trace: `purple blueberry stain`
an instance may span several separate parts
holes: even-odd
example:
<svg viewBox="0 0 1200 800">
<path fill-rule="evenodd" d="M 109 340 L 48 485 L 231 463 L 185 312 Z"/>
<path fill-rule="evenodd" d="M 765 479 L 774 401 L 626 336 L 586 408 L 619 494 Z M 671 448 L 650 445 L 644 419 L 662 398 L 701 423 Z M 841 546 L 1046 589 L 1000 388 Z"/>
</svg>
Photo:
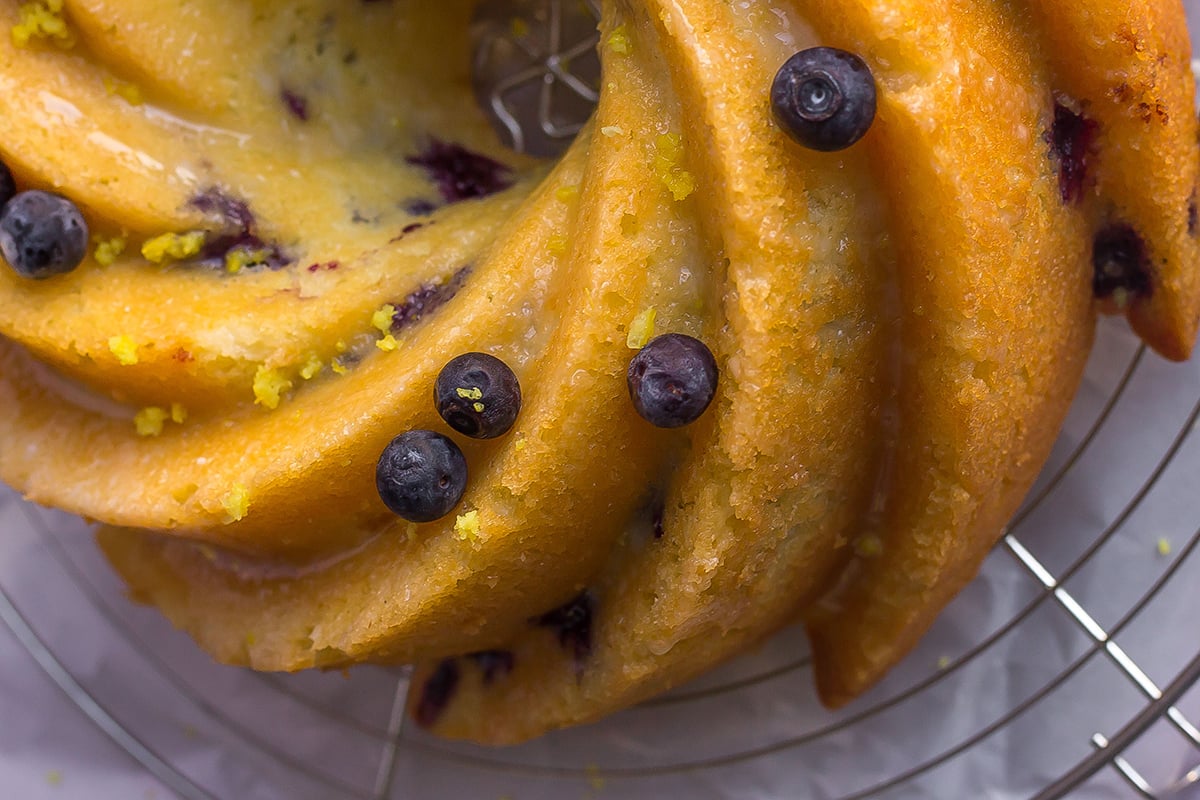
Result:
<svg viewBox="0 0 1200 800">
<path fill-rule="evenodd" d="M 1194 189 L 1189 201 L 1187 211 L 1187 227 L 1189 235 L 1195 237 L 1200 227 L 1200 211 L 1198 211 L 1196 191 Z"/>
<path fill-rule="evenodd" d="M 283 87 L 280 91 L 280 98 L 286 108 L 293 117 L 302 122 L 308 122 L 310 114 L 308 102 L 306 97 L 287 87 Z"/>
<path fill-rule="evenodd" d="M 406 201 L 402 206 L 409 215 L 423 217 L 431 215 L 437 208 L 436 204 L 426 199 L 417 198 Z"/>
<path fill-rule="evenodd" d="M 511 651 L 501 650 L 489 650 L 470 654 L 467 658 L 475 662 L 481 671 L 483 684 L 485 687 L 493 684 L 496 680 L 507 676 L 512 673 L 515 666 L 515 656 Z"/>
<path fill-rule="evenodd" d="M 655 540 L 661 540 L 665 535 L 664 517 L 665 513 L 664 505 L 660 502 L 655 504 L 652 517 L 652 525 L 653 535 Z"/>
<path fill-rule="evenodd" d="M 210 236 L 206 242 L 199 256 L 200 263 L 222 266 L 229 252 L 239 249 L 256 253 L 261 260 L 256 266 L 264 266 L 270 269 L 280 269 L 292 261 L 277 244 L 265 241 L 257 235 L 257 218 L 246 201 L 232 195 L 220 187 L 210 187 L 192 197 L 188 204 L 203 214 L 220 218 L 222 230 Z"/>
<path fill-rule="evenodd" d="M 1120 291 L 1126 300 L 1149 295 L 1152 291 L 1152 268 L 1147 254 L 1144 240 L 1130 224 L 1118 222 L 1108 225 L 1095 237 L 1093 249 L 1093 289 L 1096 297 L 1102 299 L 1113 297 Z"/>
<path fill-rule="evenodd" d="M 392 332 L 397 333 L 417 323 L 440 308 L 452 299 L 464 284 L 471 268 L 467 266 L 460 269 L 448 280 L 442 283 L 433 283 L 425 284 L 415 290 L 400 302 L 393 305 L 396 309 L 393 317 Z"/>
<path fill-rule="evenodd" d="M 1083 198 L 1088 176 L 1088 172 L 1099 128 L 1098 124 L 1060 102 L 1056 102 L 1053 124 L 1049 138 L 1058 161 L 1060 194 L 1063 202 L 1069 205 L 1078 204 Z"/>
<path fill-rule="evenodd" d="M 188 205 L 203 213 L 220 217 L 225 227 L 244 232 L 252 231 L 256 226 L 256 219 L 247 202 L 230 194 L 219 187 L 209 187 L 192 197 Z"/>
<path fill-rule="evenodd" d="M 551 630 L 556 633 L 561 646 L 573 657 L 577 673 L 582 673 L 586 661 L 592 650 L 592 640 L 594 609 L 594 601 L 590 592 L 586 590 L 569 602 L 533 620 L 537 625 Z"/>
<path fill-rule="evenodd" d="M 460 678 L 460 670 L 456 660 L 448 659 L 441 662 L 425 683 L 415 712 L 415 720 L 422 728 L 432 728 L 443 714 L 456 693 Z"/>
<path fill-rule="evenodd" d="M 409 163 L 424 168 L 446 203 L 453 203 L 465 200 L 485 197 L 508 188 L 512 183 L 512 172 L 509 167 L 487 156 L 473 152 L 459 145 L 434 138 L 424 151 L 405 160 Z"/>
</svg>

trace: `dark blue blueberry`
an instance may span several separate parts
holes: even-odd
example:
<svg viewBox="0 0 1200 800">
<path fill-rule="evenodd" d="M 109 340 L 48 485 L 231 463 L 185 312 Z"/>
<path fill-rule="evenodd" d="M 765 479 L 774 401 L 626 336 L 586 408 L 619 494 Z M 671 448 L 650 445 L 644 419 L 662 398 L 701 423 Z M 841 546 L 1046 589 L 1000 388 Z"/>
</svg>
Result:
<svg viewBox="0 0 1200 800">
<path fill-rule="evenodd" d="M 467 657 L 474 661 L 481 669 L 484 686 L 489 686 L 498 678 L 508 676 L 515 667 L 515 657 L 512 652 L 503 650 L 490 650 L 471 654 Z"/>
<path fill-rule="evenodd" d="M 6 164 L 0 162 L 0 207 L 6 204 L 16 195 L 17 191 L 15 179 L 11 171 Z"/>
<path fill-rule="evenodd" d="M 88 227 L 78 207 L 71 201 L 58 195 L 40 191 L 27 191 L 16 195 L 5 205 L 0 215 L 0 253 L 16 272 L 26 278 L 42 279 L 72 271 L 80 265 L 86 256 L 89 236 Z"/>
<path fill-rule="evenodd" d="M 482 198 L 507 188 L 512 184 L 512 174 L 509 167 L 491 158 L 468 150 L 460 145 L 434 139 L 423 153 L 405 159 L 411 164 L 423 167 L 435 183 L 444 200 L 449 203 L 475 198 Z"/>
<path fill-rule="evenodd" d="M 591 652 L 594 603 L 591 592 L 585 591 L 568 603 L 541 616 L 534 620 L 537 625 L 548 628 L 556 632 L 561 645 L 570 652 L 575 661 L 577 669 L 582 669 L 583 664 Z"/>
<path fill-rule="evenodd" d="M 389 444 L 378 462 L 376 474 L 377 489 L 383 502 L 397 515 L 412 522 L 430 522 L 444 517 L 458 505 L 465 491 L 467 480 L 467 463 L 461 450 L 446 436 L 427 430 L 413 430 L 400 435 Z"/>
<path fill-rule="evenodd" d="M 676 428 L 692 423 L 702 415 L 714 398 L 720 372 L 712 352 L 700 340 L 681 334 L 665 334 L 652 340 L 631 360 L 627 375 L 628 388 L 636 410 L 646 420 L 657 427 Z"/>
<path fill-rule="evenodd" d="M 776 120 L 789 135 L 805 147 L 820 151 L 842 150 L 854 144 L 865 135 L 874 121 L 877 105 L 876 83 L 870 70 L 863 60 L 854 54 L 834 48 L 818 47 L 802 51 L 789 58 L 776 75 L 771 92 L 771 104 Z"/>
<path fill-rule="evenodd" d="M 1119 291 L 1125 292 L 1127 300 L 1150 294 L 1152 290 L 1152 273 L 1144 241 L 1133 227 L 1125 223 L 1113 223 L 1102 230 L 1095 238 L 1093 252 L 1093 288 L 1095 296 L 1102 299 L 1111 297 Z"/>
<path fill-rule="evenodd" d="M 1083 197 L 1090 160 L 1099 128 L 1097 123 L 1072 110 L 1061 102 L 1055 104 L 1055 115 L 1050 137 L 1052 146 L 1059 162 L 1059 181 L 1061 198 L 1065 204 L 1077 204 Z"/>
<path fill-rule="evenodd" d="M 415 720 L 422 728 L 430 728 L 437 722 L 456 693 L 460 678 L 460 670 L 455 660 L 449 659 L 440 663 L 423 687 L 420 698 L 414 713 Z"/>
<path fill-rule="evenodd" d="M 485 353 L 468 353 L 455 357 L 442 369 L 435 383 L 434 394 L 435 407 L 444 420 L 455 430 L 467 436 L 479 439 L 492 439 L 506 434 L 515 423 L 521 407 L 521 390 L 516 374 L 501 360 Z"/>
</svg>

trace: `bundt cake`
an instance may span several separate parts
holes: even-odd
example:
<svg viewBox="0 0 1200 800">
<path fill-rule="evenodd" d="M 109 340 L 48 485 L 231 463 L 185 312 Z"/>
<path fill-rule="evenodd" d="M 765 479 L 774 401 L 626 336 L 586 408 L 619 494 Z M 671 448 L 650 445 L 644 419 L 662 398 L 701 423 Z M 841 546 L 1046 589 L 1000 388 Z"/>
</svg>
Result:
<svg viewBox="0 0 1200 800">
<path fill-rule="evenodd" d="M 559 158 L 522 155 L 476 99 L 471 22 L 480 2 L 30 0 L 5 6 L 12 35 L 0 36 L 0 201 L 0 477 L 31 499 L 101 522 L 100 544 L 137 599 L 155 605 L 219 661 L 272 671 L 415 663 L 409 713 L 437 734 L 503 744 L 600 717 L 685 681 L 797 620 L 810 629 L 819 694 L 833 707 L 855 698 L 901 658 L 975 571 L 1041 468 L 1082 374 L 1097 312 L 1124 314 L 1149 345 L 1171 360 L 1189 356 L 1200 312 L 1196 194 L 1200 157 L 1188 36 L 1178 0 L 794 0 L 606 0 L 598 5 L 601 76 L 595 113 Z M 539 35 L 518 16 L 510 24 L 517 44 Z"/>
</svg>

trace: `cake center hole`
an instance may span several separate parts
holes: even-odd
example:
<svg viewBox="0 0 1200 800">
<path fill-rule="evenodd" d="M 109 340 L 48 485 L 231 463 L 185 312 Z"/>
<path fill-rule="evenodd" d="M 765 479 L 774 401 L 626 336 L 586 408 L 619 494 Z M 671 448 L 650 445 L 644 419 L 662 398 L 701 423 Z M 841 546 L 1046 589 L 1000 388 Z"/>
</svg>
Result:
<svg viewBox="0 0 1200 800">
<path fill-rule="evenodd" d="M 599 0 L 483 0 L 476 11 L 471 32 L 474 57 L 472 76 L 475 97 L 502 140 L 516 151 L 539 157 L 561 156 L 591 116 L 599 97 L 600 72 L 597 25 L 600 19 Z"/>
</svg>

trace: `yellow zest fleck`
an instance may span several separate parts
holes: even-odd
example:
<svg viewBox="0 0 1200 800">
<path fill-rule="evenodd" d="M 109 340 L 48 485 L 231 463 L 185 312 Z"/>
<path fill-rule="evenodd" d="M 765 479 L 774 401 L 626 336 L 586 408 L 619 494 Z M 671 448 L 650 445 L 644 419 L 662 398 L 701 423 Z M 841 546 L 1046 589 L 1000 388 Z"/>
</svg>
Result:
<svg viewBox="0 0 1200 800">
<path fill-rule="evenodd" d="M 515 449 L 518 453 L 522 451 L 527 447 L 527 442 L 524 436 L 522 434 L 517 440 L 515 444 Z"/>
<path fill-rule="evenodd" d="M 593 791 L 599 792 L 604 789 L 606 782 L 598 765 L 592 764 L 586 765 L 589 783 Z"/>
<path fill-rule="evenodd" d="M 124 335 L 110 337 L 107 344 L 110 351 L 116 358 L 119 364 L 123 366 L 131 366 L 139 363 L 138 350 L 138 344 L 132 337 Z"/>
<path fill-rule="evenodd" d="M 1160 537 L 1157 543 L 1157 551 L 1159 555 L 1165 557 L 1170 555 L 1172 551 L 1172 546 L 1170 541 L 1165 537 Z"/>
<path fill-rule="evenodd" d="M 472 387 L 468 388 L 464 387 L 456 387 L 456 393 L 459 398 L 466 400 L 481 400 L 483 397 L 482 389 L 478 387 Z"/>
<path fill-rule="evenodd" d="M 458 539 L 462 541 L 466 541 L 475 542 L 479 540 L 481 533 L 481 524 L 479 510 L 473 510 L 461 515 L 457 516 L 454 528 L 455 534 Z"/>
<path fill-rule="evenodd" d="M 322 361 L 316 353 L 310 353 L 307 359 L 300 369 L 299 374 L 302 379 L 307 381 L 311 380 L 320 375 L 324 368 Z"/>
<path fill-rule="evenodd" d="M 631 322 L 627 336 L 627 346 L 634 350 L 641 350 L 654 337 L 657 312 L 653 306 L 639 313 Z"/>
<path fill-rule="evenodd" d="M 383 338 L 376 342 L 376 346 L 380 351 L 389 352 L 395 351 L 398 347 L 398 342 L 393 335 L 389 333 Z"/>
<path fill-rule="evenodd" d="M 876 535 L 869 534 L 860 537 L 855 541 L 854 546 L 856 554 L 862 558 L 875 558 L 883 554 L 883 544 L 881 539 Z"/>
<path fill-rule="evenodd" d="M 170 261 L 178 261 L 192 258 L 200 253 L 206 240 L 206 234 L 200 230 L 183 234 L 167 233 L 146 241 L 141 248 L 141 252 L 144 258 L 153 263 L 160 264 Z"/>
<path fill-rule="evenodd" d="M 607 137 L 612 138 L 624 135 L 625 131 L 620 125 L 609 125 L 601 127 L 601 133 Z"/>
<path fill-rule="evenodd" d="M 51 786 L 57 786 L 61 784 L 63 779 L 62 773 L 58 770 L 51 770 L 46 773 L 46 782 Z"/>
<path fill-rule="evenodd" d="M 580 192 L 580 188 L 578 184 L 573 184 L 560 187 L 556 190 L 555 194 L 558 200 L 565 203 L 569 203 L 578 198 Z"/>
<path fill-rule="evenodd" d="M 344 353 L 348 351 L 349 347 L 347 343 L 344 339 L 340 339 L 336 342 L 335 347 L 338 353 Z"/>
<path fill-rule="evenodd" d="M 949 656 L 940 656 L 937 662 L 937 667 L 939 671 L 943 671 L 951 665 L 952 661 Z"/>
<path fill-rule="evenodd" d="M 621 55 L 628 55 L 632 50 L 632 43 L 630 39 L 626 25 L 622 24 L 613 30 L 607 41 L 609 48 L 614 52 Z"/>
<path fill-rule="evenodd" d="M 126 248 L 127 242 L 125 236 L 119 236 L 109 239 L 97 238 L 93 257 L 96 263 L 102 266 L 111 266 Z"/>
<path fill-rule="evenodd" d="M 251 647 L 255 646 L 258 640 L 256 633 L 252 632 L 247 632 L 244 637 L 246 646 Z"/>
<path fill-rule="evenodd" d="M 482 413 L 485 409 L 485 405 L 479 402 L 473 403 L 473 409 L 478 413 Z"/>
<path fill-rule="evenodd" d="M 249 492 L 243 484 L 237 482 L 221 499 L 221 504 L 227 514 L 227 522 L 236 522 L 246 518 L 250 505 L 250 499 Z"/>
<path fill-rule="evenodd" d="M 661 181 L 671 193 L 676 201 L 683 201 L 695 191 L 695 178 L 683 167 L 684 157 L 684 148 L 682 135 L 670 133 L 658 135 L 655 144 L 656 150 L 654 162 L 655 171 Z"/>
<path fill-rule="evenodd" d="M 334 373 L 338 375 L 348 375 L 349 369 L 341 363 L 339 359 L 334 359 L 331 363 L 331 368 Z"/>
<path fill-rule="evenodd" d="M 396 310 L 395 306 L 389 304 L 383 306 L 375 312 L 372 317 L 372 326 L 384 334 L 390 333 L 394 323 Z"/>
<path fill-rule="evenodd" d="M 254 379 L 253 390 L 257 404 L 272 410 L 279 408 L 282 396 L 293 388 L 293 383 L 284 375 L 282 371 L 264 366 L 259 366 Z"/>
<path fill-rule="evenodd" d="M 171 420 L 175 423 L 181 425 L 186 422 L 188 415 L 187 409 L 180 403 L 174 403 L 171 405 L 170 414 Z"/>
<path fill-rule="evenodd" d="M 561 235 L 553 235 L 547 240 L 546 247 L 549 252 L 556 254 L 562 254 L 568 251 L 568 241 L 566 237 Z"/>
<path fill-rule="evenodd" d="M 134 84 L 122 81 L 106 76 L 104 79 L 104 84 L 106 91 L 109 95 L 115 95 L 120 97 L 127 101 L 130 105 L 137 106 L 143 104 L 143 98 L 140 88 Z"/>
<path fill-rule="evenodd" d="M 511 35 L 515 38 L 523 38 L 528 36 L 530 32 L 529 24 L 524 18 L 518 17 L 513 17 L 510 24 Z"/>
<path fill-rule="evenodd" d="M 11 30 L 11 35 L 14 45 L 21 48 L 27 47 L 33 39 L 44 39 L 63 49 L 70 49 L 75 43 L 75 36 L 63 15 L 64 0 L 35 0 L 21 4 L 18 9 L 18 20 Z"/>
<path fill-rule="evenodd" d="M 170 413 L 165 409 L 158 407 L 147 407 L 137 412 L 134 418 L 135 427 L 139 436 L 150 438 L 159 436 L 163 433 L 165 421 L 170 418 Z"/>
<path fill-rule="evenodd" d="M 271 251 L 263 248 L 252 249 L 246 248 L 235 248 L 226 253 L 225 260 L 225 268 L 228 274 L 236 274 L 248 267 L 259 266 L 267 263 L 271 255 Z"/>
</svg>

